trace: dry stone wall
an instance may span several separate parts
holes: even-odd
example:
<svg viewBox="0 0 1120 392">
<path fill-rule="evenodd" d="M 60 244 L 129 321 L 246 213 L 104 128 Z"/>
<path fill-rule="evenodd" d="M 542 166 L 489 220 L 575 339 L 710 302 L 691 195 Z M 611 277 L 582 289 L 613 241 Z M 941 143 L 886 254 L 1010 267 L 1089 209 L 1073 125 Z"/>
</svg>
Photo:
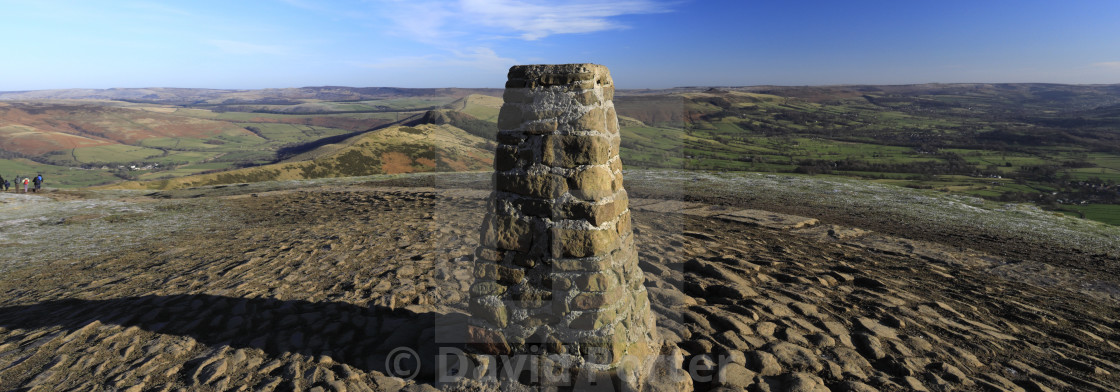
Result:
<svg viewBox="0 0 1120 392">
<path fill-rule="evenodd" d="M 512 66 L 499 117 L 493 193 L 483 225 L 471 295 L 472 324 L 469 333 L 472 348 L 487 355 L 529 354 L 551 366 L 585 375 L 606 372 L 617 378 L 641 377 L 641 368 L 656 352 L 655 326 L 634 247 L 627 193 L 623 187 L 619 146 L 619 127 L 613 103 L 614 87 L 607 67 L 589 64 Z"/>
</svg>

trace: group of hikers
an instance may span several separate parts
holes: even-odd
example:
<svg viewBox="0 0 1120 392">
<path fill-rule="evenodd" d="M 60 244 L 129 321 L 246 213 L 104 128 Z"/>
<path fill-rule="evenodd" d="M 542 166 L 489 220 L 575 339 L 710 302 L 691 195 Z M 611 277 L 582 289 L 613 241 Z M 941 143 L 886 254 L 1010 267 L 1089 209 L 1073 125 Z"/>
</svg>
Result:
<svg viewBox="0 0 1120 392">
<path fill-rule="evenodd" d="M 34 192 L 38 192 L 41 188 L 43 181 L 43 176 L 39 174 L 33 178 L 16 176 L 14 179 L 16 191 L 18 192 L 21 184 L 23 187 L 23 192 L 25 193 L 29 191 Z M 0 176 L 0 187 L 2 187 L 3 191 L 7 191 L 12 187 L 12 182 Z"/>
</svg>

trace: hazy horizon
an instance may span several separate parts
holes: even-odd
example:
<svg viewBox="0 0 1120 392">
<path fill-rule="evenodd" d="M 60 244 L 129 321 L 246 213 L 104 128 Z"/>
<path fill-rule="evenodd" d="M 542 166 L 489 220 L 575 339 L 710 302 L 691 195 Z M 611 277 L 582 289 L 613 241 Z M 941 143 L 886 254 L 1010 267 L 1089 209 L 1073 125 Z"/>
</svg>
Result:
<svg viewBox="0 0 1120 392">
<path fill-rule="evenodd" d="M 789 88 L 806 87 L 835 88 L 853 86 L 905 86 L 936 85 L 1007 84 L 1005 85 L 1022 84 L 1061 85 L 1080 86 L 1097 86 L 1120 85 L 1120 83 L 1059 83 L 1037 82 L 932 82 L 928 83 L 872 84 L 831 84 L 797 85 L 764 84 L 754 85 L 711 85 L 677 86 L 658 88 L 619 88 L 620 91 L 633 90 L 658 90 L 724 88 L 757 88 L 766 87 Z M 64 88 L 17 90 L 0 90 L 0 93 L 14 93 L 44 91 L 91 90 L 109 91 L 107 90 L 180 89 L 210 90 L 223 91 L 279 90 L 286 89 L 321 88 L 337 87 L 342 88 L 384 88 L 407 89 L 503 89 L 503 86 L 491 87 L 451 86 L 433 87 L 385 86 L 356 86 L 334 85 L 322 85 L 318 86 L 301 86 L 241 88 L 205 87 L 151 86 L 133 87 L 80 88 Z"/>
<path fill-rule="evenodd" d="M 0 50 L 11 54 L 0 66 L 0 92 L 60 89 L 167 88 L 256 89 L 290 86 L 392 86 L 406 88 L 502 88 L 508 67 L 515 64 L 592 62 L 609 66 L 620 89 L 714 86 L 806 86 L 988 83 L 1120 84 L 1120 26 L 1113 22 L 1120 3 L 1094 0 L 1057 3 L 1044 1 L 994 2 L 943 1 L 931 3 L 876 1 L 845 3 L 821 1 L 761 2 L 676 0 L 631 0 L 606 3 L 583 0 L 344 1 L 325 3 L 297 0 L 238 2 L 199 1 L 188 4 L 143 0 L 113 4 L 92 4 L 74 1 L 32 2 L 0 0 L 6 19 L 0 30 L 8 38 L 0 42 Z"/>
</svg>

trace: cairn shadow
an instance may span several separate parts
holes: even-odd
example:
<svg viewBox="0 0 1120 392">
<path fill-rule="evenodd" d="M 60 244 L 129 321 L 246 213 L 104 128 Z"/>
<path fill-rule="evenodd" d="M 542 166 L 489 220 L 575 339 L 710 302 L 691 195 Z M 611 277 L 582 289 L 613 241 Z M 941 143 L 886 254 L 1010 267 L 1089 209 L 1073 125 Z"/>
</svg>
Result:
<svg viewBox="0 0 1120 392">
<path fill-rule="evenodd" d="M 56 327 L 76 331 L 94 322 L 130 327 L 134 326 L 154 333 L 190 337 L 206 345 L 261 349 L 271 358 L 293 353 L 317 357 L 322 355 L 355 368 L 400 377 L 418 375 L 417 381 L 432 382 L 435 376 L 437 355 L 443 350 L 462 350 L 466 337 L 467 315 L 459 313 L 419 312 L 378 306 L 364 307 L 347 303 L 229 297 L 210 295 L 174 295 L 170 296 L 145 296 L 98 300 L 67 299 L 27 305 L 0 307 L 0 326 L 11 329 L 32 329 Z"/>
</svg>

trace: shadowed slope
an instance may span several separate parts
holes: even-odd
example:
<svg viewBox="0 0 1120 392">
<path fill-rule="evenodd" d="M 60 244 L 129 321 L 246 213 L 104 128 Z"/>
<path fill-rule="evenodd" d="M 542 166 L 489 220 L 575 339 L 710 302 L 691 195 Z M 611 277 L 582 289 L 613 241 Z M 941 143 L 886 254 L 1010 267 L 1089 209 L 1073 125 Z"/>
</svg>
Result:
<svg viewBox="0 0 1120 392">
<path fill-rule="evenodd" d="M 286 162 L 221 172 L 156 181 L 124 183 L 111 188 L 140 189 L 173 189 L 211 185 L 281 180 L 360 176 L 382 174 L 484 170 L 492 167 L 493 157 L 491 143 L 450 125 L 425 125 L 410 127 L 391 127 L 367 133 L 333 144 L 326 144 L 291 158 Z"/>
<path fill-rule="evenodd" d="M 361 307 L 346 303 L 320 303 L 297 300 L 284 301 L 268 298 L 239 298 L 200 294 L 196 295 L 147 296 L 97 300 L 66 299 L 35 304 L 0 308 L 0 327 L 11 329 L 41 329 L 51 331 L 56 337 L 37 349 L 34 353 L 8 365 L 0 374 L 0 389 L 11 390 L 29 381 L 37 373 L 30 370 L 49 360 L 55 349 L 69 349 L 139 334 L 186 337 L 201 344 L 225 346 L 231 349 L 260 349 L 268 358 L 296 354 L 311 357 L 328 356 L 339 365 L 345 364 L 353 368 L 390 374 L 400 369 L 386 368 L 387 354 L 398 348 L 406 348 L 420 354 L 430 379 L 438 348 L 435 337 L 438 333 L 442 342 L 464 341 L 461 336 L 467 317 L 456 313 L 440 314 L 388 308 L 379 306 Z M 217 378 L 214 362 L 195 360 L 186 362 L 180 373 L 200 373 L 195 378 Z M 172 378 L 156 376 L 154 382 L 173 382 Z M 135 371 L 135 380 L 152 375 Z M 405 364 L 411 369 L 416 367 L 415 357 Z M 238 374 L 234 369 L 226 374 Z"/>
</svg>

